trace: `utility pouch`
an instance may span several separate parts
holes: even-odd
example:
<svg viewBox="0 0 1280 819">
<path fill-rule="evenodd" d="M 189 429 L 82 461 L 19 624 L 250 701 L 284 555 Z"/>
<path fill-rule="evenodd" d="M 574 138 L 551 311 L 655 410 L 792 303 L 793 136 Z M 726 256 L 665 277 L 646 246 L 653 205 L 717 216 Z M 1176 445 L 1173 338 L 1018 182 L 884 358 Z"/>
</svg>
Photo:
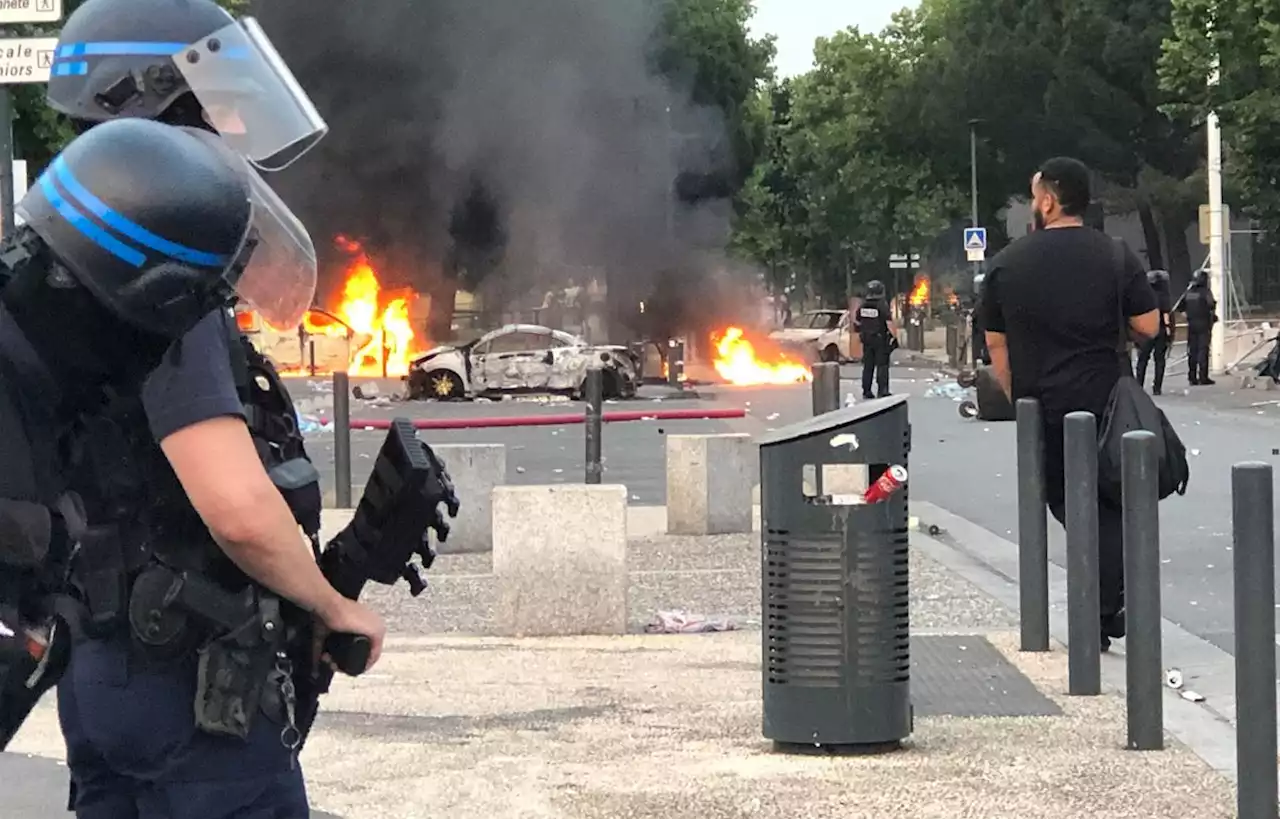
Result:
<svg viewBox="0 0 1280 819">
<path fill-rule="evenodd" d="M 94 638 L 106 637 L 121 624 L 126 614 L 128 605 L 127 572 L 119 527 L 115 525 L 89 526 L 81 536 L 79 548 L 75 560 L 74 578 L 83 596 L 89 615 L 84 624 L 85 633 Z"/>
<path fill-rule="evenodd" d="M 268 623 L 279 623 L 279 604 L 272 598 L 260 600 L 261 612 L 234 631 L 205 645 L 199 652 L 195 713 L 196 727 L 209 734 L 247 739 L 262 703 L 264 693 L 276 663 L 277 643 L 263 627 Z"/>
<path fill-rule="evenodd" d="M 309 536 L 314 536 L 319 532 L 321 525 L 321 512 L 323 504 L 319 472 L 311 462 L 304 458 L 295 458 L 271 467 L 268 471 L 269 476 L 293 513 L 296 521 Z"/>
</svg>

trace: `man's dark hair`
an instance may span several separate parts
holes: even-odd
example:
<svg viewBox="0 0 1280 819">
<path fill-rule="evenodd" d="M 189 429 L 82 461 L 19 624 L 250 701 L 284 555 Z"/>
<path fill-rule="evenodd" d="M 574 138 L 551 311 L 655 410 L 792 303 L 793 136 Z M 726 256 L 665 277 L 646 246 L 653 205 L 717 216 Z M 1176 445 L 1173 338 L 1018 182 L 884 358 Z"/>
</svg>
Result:
<svg viewBox="0 0 1280 819">
<path fill-rule="evenodd" d="M 1063 211 L 1067 216 L 1078 217 L 1083 216 L 1091 203 L 1091 186 L 1089 169 L 1084 163 L 1073 158 L 1063 157 L 1055 157 L 1044 162 L 1039 169 L 1041 183 L 1050 189 L 1058 199 Z"/>
</svg>

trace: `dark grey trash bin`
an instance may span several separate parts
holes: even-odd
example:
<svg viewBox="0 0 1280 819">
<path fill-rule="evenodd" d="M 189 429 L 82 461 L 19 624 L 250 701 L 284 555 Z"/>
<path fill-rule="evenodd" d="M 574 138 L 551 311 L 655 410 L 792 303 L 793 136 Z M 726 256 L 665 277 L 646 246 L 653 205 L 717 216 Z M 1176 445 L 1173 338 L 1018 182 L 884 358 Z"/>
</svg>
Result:
<svg viewBox="0 0 1280 819">
<path fill-rule="evenodd" d="M 782 750 L 871 751 L 892 749 L 910 735 L 914 724 L 909 692 L 908 487 L 904 486 L 882 503 L 849 505 L 839 486 L 823 487 L 823 465 L 866 464 L 871 485 L 893 464 L 906 468 L 911 436 L 905 397 L 890 397 L 835 411 L 774 431 L 760 439 L 762 524 L 763 734 Z"/>
</svg>

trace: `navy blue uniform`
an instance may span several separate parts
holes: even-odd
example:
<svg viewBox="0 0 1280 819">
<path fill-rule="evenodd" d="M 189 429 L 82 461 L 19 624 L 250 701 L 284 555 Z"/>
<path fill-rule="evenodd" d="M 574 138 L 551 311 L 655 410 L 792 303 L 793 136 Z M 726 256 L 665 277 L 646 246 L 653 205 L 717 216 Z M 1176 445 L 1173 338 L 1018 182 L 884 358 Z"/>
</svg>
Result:
<svg viewBox="0 0 1280 819">
<path fill-rule="evenodd" d="M 130 653 L 130 636 L 123 632 L 115 639 L 87 640 L 76 645 L 69 668 L 58 689 L 59 716 L 67 746 L 73 789 L 71 806 L 79 819 L 304 819 L 309 815 L 302 772 L 280 738 L 285 725 L 284 713 L 260 713 L 248 741 L 198 732 L 193 717 L 196 682 L 196 656 L 163 666 Z M 245 417 L 231 368 L 228 332 L 223 315 L 214 313 L 182 340 L 179 357 L 169 356 L 148 382 L 142 394 L 152 432 L 157 441 L 196 423 L 220 417 Z"/>
</svg>

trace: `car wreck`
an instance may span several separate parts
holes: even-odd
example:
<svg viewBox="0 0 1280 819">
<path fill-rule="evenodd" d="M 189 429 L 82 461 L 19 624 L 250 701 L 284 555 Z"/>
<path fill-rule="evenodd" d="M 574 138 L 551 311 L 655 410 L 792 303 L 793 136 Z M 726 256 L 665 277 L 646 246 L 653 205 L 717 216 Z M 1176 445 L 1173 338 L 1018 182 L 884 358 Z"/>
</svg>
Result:
<svg viewBox="0 0 1280 819">
<path fill-rule="evenodd" d="M 641 357 L 625 346 L 591 345 L 581 338 L 565 332 L 538 325 L 513 324 L 501 327 L 465 345 L 437 347 L 414 359 L 405 379 L 409 399 L 455 400 L 495 394 L 552 393 L 581 397 L 588 369 L 597 362 L 604 374 L 604 394 L 606 398 L 633 398 L 641 381 Z"/>
</svg>

